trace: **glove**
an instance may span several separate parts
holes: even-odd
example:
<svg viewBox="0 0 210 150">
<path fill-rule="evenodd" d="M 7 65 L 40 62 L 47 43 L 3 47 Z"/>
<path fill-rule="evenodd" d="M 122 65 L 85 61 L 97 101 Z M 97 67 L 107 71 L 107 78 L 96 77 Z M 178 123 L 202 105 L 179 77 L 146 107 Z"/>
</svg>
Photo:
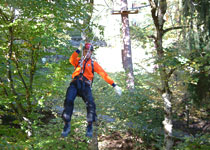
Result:
<svg viewBox="0 0 210 150">
<path fill-rule="evenodd" d="M 116 93 L 120 96 L 121 96 L 122 92 L 121 88 L 120 87 L 116 85 L 114 88 Z"/>
</svg>

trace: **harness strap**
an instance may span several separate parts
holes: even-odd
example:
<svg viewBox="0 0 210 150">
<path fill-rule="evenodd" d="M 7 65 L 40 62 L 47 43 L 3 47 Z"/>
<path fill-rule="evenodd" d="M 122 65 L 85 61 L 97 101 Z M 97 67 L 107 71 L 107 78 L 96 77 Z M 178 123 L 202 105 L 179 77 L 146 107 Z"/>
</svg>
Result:
<svg viewBox="0 0 210 150">
<path fill-rule="evenodd" d="M 94 77 L 94 62 L 91 58 L 91 62 L 92 70 L 93 78 L 91 84 L 91 88 L 93 83 Z"/>
<path fill-rule="evenodd" d="M 91 58 L 91 64 L 93 77 L 91 84 L 91 88 L 92 87 L 94 76 L 94 62 Z M 87 63 L 89 59 L 85 61 L 84 68 L 82 72 L 84 72 L 82 73 L 80 73 L 79 78 L 84 75 L 83 74 L 85 72 L 86 64 Z M 79 62 L 78 64 L 75 68 L 76 71 L 77 66 L 78 68 Z M 80 59 L 79 63 L 81 61 Z M 83 77 L 83 79 L 84 79 L 84 78 Z"/>
<path fill-rule="evenodd" d="M 85 62 L 83 71 L 81 72 L 83 72 L 82 75 L 85 71 L 86 65 L 89 59 L 88 58 Z"/>
</svg>

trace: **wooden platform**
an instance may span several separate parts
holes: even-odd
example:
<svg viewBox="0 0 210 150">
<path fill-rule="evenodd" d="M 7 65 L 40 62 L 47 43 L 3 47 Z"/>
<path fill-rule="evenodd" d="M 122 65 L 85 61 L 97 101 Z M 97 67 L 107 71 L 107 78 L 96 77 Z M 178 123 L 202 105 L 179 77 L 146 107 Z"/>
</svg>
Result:
<svg viewBox="0 0 210 150">
<path fill-rule="evenodd" d="M 118 10 L 113 10 L 112 13 L 112 15 L 123 14 L 137 14 L 138 12 L 138 10 L 124 10 L 120 11 L 122 10 L 116 11 Z"/>
</svg>

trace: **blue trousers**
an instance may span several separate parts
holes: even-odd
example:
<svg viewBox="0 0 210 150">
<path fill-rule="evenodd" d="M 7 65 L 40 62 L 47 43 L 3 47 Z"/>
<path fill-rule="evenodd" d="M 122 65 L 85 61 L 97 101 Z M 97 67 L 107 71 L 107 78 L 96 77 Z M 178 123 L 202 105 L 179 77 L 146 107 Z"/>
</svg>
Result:
<svg viewBox="0 0 210 150">
<path fill-rule="evenodd" d="M 82 80 L 76 80 L 72 82 L 71 82 L 69 87 L 68 88 L 66 93 L 66 97 L 64 103 L 64 110 L 62 114 L 62 117 L 65 122 L 70 122 L 73 113 L 74 105 L 74 101 L 76 97 L 76 96 L 80 96 L 86 104 L 87 114 L 87 122 L 95 122 L 97 117 L 96 112 L 96 107 L 92 93 L 90 85 L 81 81 Z"/>
</svg>

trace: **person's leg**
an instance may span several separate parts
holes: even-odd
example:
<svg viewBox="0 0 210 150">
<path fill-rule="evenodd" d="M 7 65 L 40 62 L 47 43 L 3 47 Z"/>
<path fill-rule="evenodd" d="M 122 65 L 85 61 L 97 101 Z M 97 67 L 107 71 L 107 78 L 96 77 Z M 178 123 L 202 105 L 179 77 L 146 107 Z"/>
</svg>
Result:
<svg viewBox="0 0 210 150">
<path fill-rule="evenodd" d="M 92 92 L 90 86 L 85 86 L 85 91 L 84 89 L 83 95 L 82 97 L 86 104 L 87 112 L 87 120 L 88 124 L 87 127 L 87 131 L 86 136 L 91 137 L 92 137 L 92 123 L 96 121 L 96 107 L 93 96 L 92 97 Z"/>
<path fill-rule="evenodd" d="M 65 124 L 63 129 L 62 136 L 65 137 L 67 136 L 70 131 L 70 127 L 71 129 L 70 125 L 71 117 L 73 113 L 74 105 L 74 101 L 76 97 L 77 93 L 77 89 L 75 85 L 71 83 L 67 90 L 66 94 L 66 98 L 64 102 L 64 110 L 62 114 L 62 118 L 63 118 Z"/>
</svg>

